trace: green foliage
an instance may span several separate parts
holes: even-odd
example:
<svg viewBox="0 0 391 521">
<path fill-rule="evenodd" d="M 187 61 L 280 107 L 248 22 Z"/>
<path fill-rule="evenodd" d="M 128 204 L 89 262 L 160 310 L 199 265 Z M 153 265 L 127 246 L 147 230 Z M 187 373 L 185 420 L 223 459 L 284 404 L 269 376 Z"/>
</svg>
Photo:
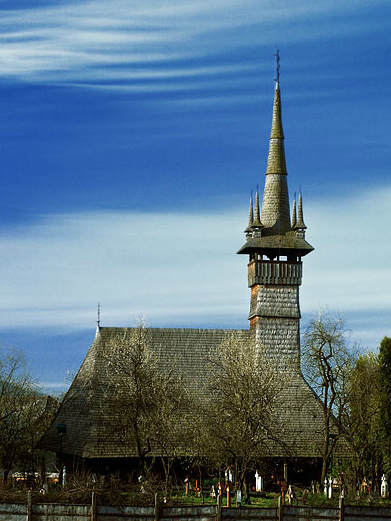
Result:
<svg viewBox="0 0 391 521">
<path fill-rule="evenodd" d="M 350 436 L 355 453 L 354 466 L 355 480 L 361 482 L 365 477 L 373 482 L 379 482 L 381 471 L 381 442 L 379 434 L 380 420 L 380 408 L 379 404 L 380 392 L 379 367 L 378 358 L 374 353 L 368 353 L 359 357 L 350 376 L 350 393 L 349 397 L 350 409 Z"/>
<path fill-rule="evenodd" d="M 384 470 L 389 474 L 391 473 L 391 339 L 387 337 L 384 337 L 380 344 L 379 357 L 379 385 L 380 407 L 380 434 L 382 442 Z"/>
<path fill-rule="evenodd" d="M 384 437 L 385 436 L 391 436 L 391 338 L 385 337 L 380 344 L 379 357 L 380 390 L 380 400 L 381 422 Z"/>
</svg>

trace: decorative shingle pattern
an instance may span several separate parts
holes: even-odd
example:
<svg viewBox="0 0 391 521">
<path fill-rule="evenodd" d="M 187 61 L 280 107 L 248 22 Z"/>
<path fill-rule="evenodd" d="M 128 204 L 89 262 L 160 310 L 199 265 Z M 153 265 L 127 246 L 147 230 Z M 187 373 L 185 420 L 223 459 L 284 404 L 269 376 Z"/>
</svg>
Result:
<svg viewBox="0 0 391 521">
<path fill-rule="evenodd" d="M 263 228 L 261 237 L 249 237 L 246 242 L 237 253 L 240 254 L 248 254 L 254 252 L 261 252 L 265 254 L 282 255 L 286 255 L 293 250 L 300 256 L 304 256 L 315 249 L 305 240 L 303 236 L 299 236 L 295 231 L 288 232 L 283 235 L 268 235 L 268 229 Z"/>
<path fill-rule="evenodd" d="M 283 140 L 284 136 L 282 122 L 281 95 L 279 86 L 279 82 L 277 82 L 275 88 L 274 100 L 273 107 L 272 128 L 271 130 L 270 139 L 278 139 Z M 286 168 L 285 171 L 286 174 Z"/>
<path fill-rule="evenodd" d="M 114 412 L 109 399 L 106 395 L 105 388 L 108 377 L 111 339 L 124 329 L 118 328 L 101 328 L 60 407 L 56 417 L 40 445 L 48 450 L 59 451 L 59 441 L 56 431 L 56 423 L 66 423 L 67 432 L 62 441 L 63 454 L 75 455 L 89 459 L 136 457 L 136 447 L 123 447 L 120 434 L 115 429 Z M 172 369 L 180 371 L 186 384 L 195 392 L 202 393 L 208 378 L 208 358 L 219 346 L 226 336 L 233 332 L 254 340 L 254 333 L 247 330 L 166 329 L 152 329 L 146 329 L 149 346 L 156 355 L 163 370 Z M 286 381 L 281 397 L 281 413 L 284 426 L 283 445 L 269 442 L 269 456 L 290 455 L 308 457 L 318 456 L 321 441 L 322 421 L 320 404 L 298 371 L 294 371 Z"/>
<path fill-rule="evenodd" d="M 261 221 L 265 229 L 267 229 L 269 235 L 282 235 L 291 230 L 289 203 L 287 183 L 287 178 L 286 174 L 276 174 L 267 174 L 266 176 L 262 207 L 261 216 Z"/>
<path fill-rule="evenodd" d="M 281 286 L 273 285 L 269 287 L 259 285 L 261 286 L 253 286 L 251 294 L 250 317 L 257 315 L 265 317 L 281 317 L 300 318 L 299 301 L 299 286 Z"/>
<path fill-rule="evenodd" d="M 253 320 L 253 327 L 256 331 L 256 337 L 261 350 L 265 352 L 270 359 L 279 367 L 284 370 L 287 368 L 294 373 L 300 373 L 300 349 L 299 322 L 298 318 L 277 317 L 263 316 L 258 314 Z"/>
<path fill-rule="evenodd" d="M 136 448 L 129 452 L 122 447 L 120 433 L 115 432 L 114 412 L 105 392 L 108 378 L 110 354 L 110 344 L 117 335 L 125 330 L 121 328 L 101 328 L 59 409 L 57 416 L 54 420 L 42 443 L 46 449 L 58 451 L 59 441 L 56 431 L 56 423 L 66 423 L 67 433 L 63 436 L 62 447 L 63 452 L 87 458 L 110 458 L 136 456 Z M 217 348 L 230 331 L 224 330 L 180 329 L 151 329 L 146 330 L 147 341 L 151 349 L 156 355 L 162 370 L 177 369 L 182 375 L 184 380 L 193 391 L 200 392 L 207 376 L 206 363 L 209 353 Z M 250 335 L 250 331 L 236 331 L 237 334 Z M 130 338 L 131 328 L 128 332 Z"/>
</svg>

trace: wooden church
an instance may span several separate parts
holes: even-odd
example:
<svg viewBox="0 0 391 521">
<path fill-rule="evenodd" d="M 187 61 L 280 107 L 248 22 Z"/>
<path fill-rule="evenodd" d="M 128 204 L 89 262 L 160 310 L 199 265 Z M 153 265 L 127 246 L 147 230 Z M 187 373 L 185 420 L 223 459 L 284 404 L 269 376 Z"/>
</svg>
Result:
<svg viewBox="0 0 391 521">
<path fill-rule="evenodd" d="M 251 198 L 248 224 L 245 230 L 246 241 L 237 253 L 248 256 L 248 285 L 251 291 L 249 321 L 249 330 L 234 331 L 258 345 L 289 377 L 285 379 L 280 415 L 282 419 L 284 444 L 272 446 L 267 456 L 274 458 L 320 458 L 324 436 L 323 414 L 319 400 L 302 375 L 300 364 L 300 319 L 299 290 L 302 280 L 302 259 L 314 249 L 305 239 L 302 198 L 293 201 L 292 213 L 290 212 L 281 110 L 280 86 L 278 77 L 275 86 L 272 125 L 262 204 L 257 193 L 255 199 Z M 64 457 L 76 459 L 91 469 L 113 468 L 119 463 L 136 456 L 136 448 L 121 443 L 120 433 L 111 428 L 113 414 L 103 392 L 109 366 L 111 339 L 126 329 L 98 326 L 95 339 L 63 401 L 53 422 L 40 445 L 47 450 L 61 452 Z M 207 354 L 217 349 L 230 330 L 207 329 L 148 328 L 148 343 L 162 365 L 162 369 L 172 366 L 179 368 L 183 378 L 190 387 L 197 387 L 200 380 L 208 379 L 208 369 L 204 362 Z M 339 455 L 337 445 L 335 455 Z"/>
</svg>

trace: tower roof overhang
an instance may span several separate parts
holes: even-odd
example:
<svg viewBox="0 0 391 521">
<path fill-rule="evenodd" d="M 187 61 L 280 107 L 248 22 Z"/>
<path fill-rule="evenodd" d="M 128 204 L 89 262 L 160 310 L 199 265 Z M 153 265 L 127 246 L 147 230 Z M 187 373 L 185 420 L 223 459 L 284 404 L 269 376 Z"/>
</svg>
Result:
<svg viewBox="0 0 391 521">
<path fill-rule="evenodd" d="M 297 237 L 295 233 L 283 235 L 279 235 L 249 238 L 245 244 L 239 249 L 238 254 L 243 254 L 260 253 L 268 256 L 285 255 L 293 254 L 302 257 L 314 250 L 314 248 L 303 238 Z"/>
</svg>

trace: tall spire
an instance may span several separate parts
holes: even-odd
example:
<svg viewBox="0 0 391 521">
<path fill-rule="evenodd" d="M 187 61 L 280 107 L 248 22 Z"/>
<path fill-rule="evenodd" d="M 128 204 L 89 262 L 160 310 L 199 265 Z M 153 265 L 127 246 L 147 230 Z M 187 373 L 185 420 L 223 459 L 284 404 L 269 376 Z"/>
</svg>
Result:
<svg viewBox="0 0 391 521">
<path fill-rule="evenodd" d="M 279 54 L 277 50 L 276 56 L 277 58 L 277 79 L 275 89 L 273 109 L 272 126 L 270 137 L 269 150 L 266 173 L 266 177 L 261 216 L 262 222 L 265 227 L 270 229 L 270 234 L 275 235 L 283 234 L 291 229 L 289 205 L 287 181 L 287 173 L 284 146 L 284 136 L 282 124 L 281 105 L 281 99 L 279 83 Z"/>
<path fill-rule="evenodd" d="M 272 126 L 271 132 L 270 139 L 284 139 L 283 127 L 282 124 L 281 101 L 281 97 L 279 85 L 279 82 L 276 82 L 275 89 L 273 109 L 273 113 Z"/>
<path fill-rule="evenodd" d="M 269 151 L 262 204 L 262 211 L 260 211 L 258 187 L 255 202 L 255 208 L 251 197 L 249 223 L 245 231 L 247 241 L 237 253 L 244 254 L 250 254 L 250 260 L 255 262 L 260 254 L 263 258 L 262 263 L 273 262 L 284 257 L 291 262 L 299 263 L 301 258 L 311 252 L 313 248 L 305 239 L 305 226 L 303 218 L 302 201 L 301 193 L 297 201 L 295 193 L 292 215 L 289 203 L 287 173 L 284 149 L 284 135 L 282 126 L 280 84 L 280 58 L 277 50 L 276 55 L 277 62 L 272 123 L 270 138 Z M 252 275 L 249 280 L 253 280 Z"/>
<path fill-rule="evenodd" d="M 280 59 L 279 52 L 277 49 L 276 54 L 276 78 L 273 110 L 272 127 L 270 137 L 270 142 L 267 169 L 266 173 L 276 173 L 287 174 L 285 158 L 284 143 L 284 136 L 282 122 L 281 103 L 281 99 L 279 83 L 280 67 Z"/>
<path fill-rule="evenodd" d="M 249 318 L 250 328 L 254 330 L 256 341 L 260 349 L 273 359 L 278 367 L 284 370 L 300 374 L 300 319 L 299 290 L 302 280 L 302 258 L 314 249 L 305 239 L 305 225 L 303 220 L 301 193 L 297 201 L 295 193 L 292 216 L 290 215 L 284 145 L 284 137 L 281 114 L 280 75 L 280 58 L 277 50 L 276 55 L 277 62 L 272 123 L 261 215 L 259 215 L 259 193 L 257 188 L 254 210 L 251 201 L 249 222 L 253 224 L 246 229 L 246 242 L 237 253 L 249 255 L 248 270 L 248 285 L 251 289 Z"/>
</svg>

